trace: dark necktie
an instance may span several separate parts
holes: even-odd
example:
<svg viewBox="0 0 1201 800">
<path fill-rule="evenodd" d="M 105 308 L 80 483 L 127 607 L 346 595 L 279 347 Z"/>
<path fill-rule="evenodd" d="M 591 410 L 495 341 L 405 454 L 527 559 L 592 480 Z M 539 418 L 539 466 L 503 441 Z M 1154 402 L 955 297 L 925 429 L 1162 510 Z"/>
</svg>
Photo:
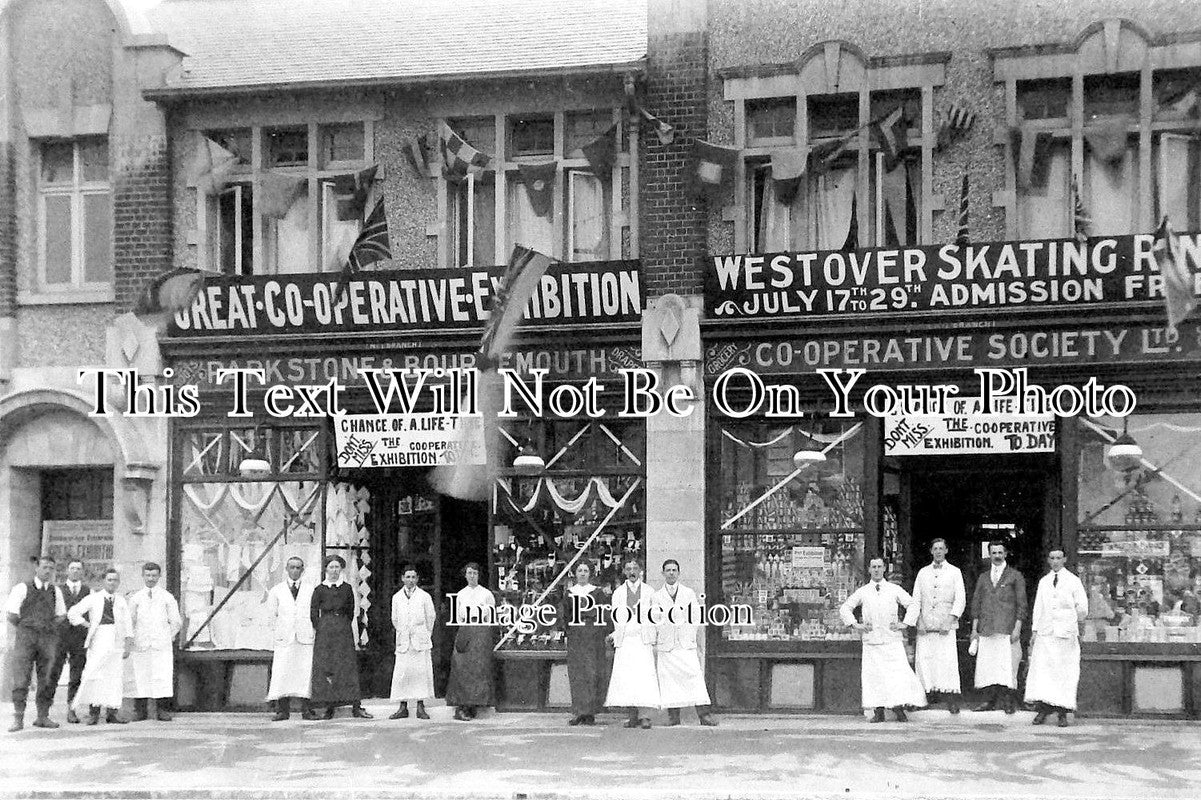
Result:
<svg viewBox="0 0 1201 800">
<path fill-rule="evenodd" d="M 877 592 L 881 592 L 881 585 L 878 581 L 875 586 Z"/>
<path fill-rule="evenodd" d="M 298 597 L 298 583 L 290 583 L 290 590 L 294 600 Z"/>
<path fill-rule="evenodd" d="M 101 624 L 113 624 L 115 620 L 114 615 L 113 598 L 109 597 L 105 598 L 102 611 Z"/>
<path fill-rule="evenodd" d="M 1053 577 L 1053 587 L 1057 587 L 1058 580 L 1058 576 L 1056 572 Z"/>
</svg>

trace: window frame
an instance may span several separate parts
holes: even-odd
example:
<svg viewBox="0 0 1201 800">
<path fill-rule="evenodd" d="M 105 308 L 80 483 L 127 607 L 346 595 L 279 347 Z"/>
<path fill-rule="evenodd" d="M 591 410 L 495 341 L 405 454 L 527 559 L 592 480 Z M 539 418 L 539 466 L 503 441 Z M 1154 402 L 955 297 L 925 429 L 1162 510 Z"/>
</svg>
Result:
<svg viewBox="0 0 1201 800">
<path fill-rule="evenodd" d="M 37 212 L 37 291 L 49 295 L 76 292 L 108 292 L 112 289 L 115 256 L 112 232 L 113 210 L 112 206 L 111 153 L 108 136 L 74 138 L 69 140 L 49 139 L 36 140 Z M 70 218 L 71 280 L 66 282 L 50 282 L 47 273 L 48 240 L 46 199 L 52 197 L 67 197 L 70 201 Z M 87 281 L 86 224 L 86 197 L 105 196 L 109 198 L 109 224 L 108 249 L 110 278 L 105 281 Z M 44 150 L 47 146 L 70 143 L 72 150 L 72 178 L 70 184 L 44 184 L 43 177 Z M 86 142 L 103 140 L 107 155 L 107 181 L 84 181 L 82 147 Z"/>
</svg>

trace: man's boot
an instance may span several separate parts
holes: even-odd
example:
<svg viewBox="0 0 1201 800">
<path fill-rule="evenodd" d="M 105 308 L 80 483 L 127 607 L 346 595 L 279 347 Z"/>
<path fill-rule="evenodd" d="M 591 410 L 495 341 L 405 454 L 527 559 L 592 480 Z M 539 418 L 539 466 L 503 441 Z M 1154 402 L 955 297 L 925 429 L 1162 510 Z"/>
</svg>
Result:
<svg viewBox="0 0 1201 800">
<path fill-rule="evenodd" d="M 718 722 L 711 717 L 711 706 L 699 706 L 695 709 L 697 710 L 699 724 L 703 726 L 718 726 Z"/>
<path fill-rule="evenodd" d="M 638 709 L 634 707 L 629 710 L 629 715 L 627 720 L 624 724 L 624 728 L 635 728 L 639 727 Z"/>
<path fill-rule="evenodd" d="M 1057 726 L 1063 728 L 1070 726 L 1067 719 L 1067 711 L 1060 709 L 1057 713 Z"/>
<path fill-rule="evenodd" d="M 952 715 L 956 715 L 960 713 L 959 699 L 960 699 L 958 694 L 951 693 L 947 695 L 947 709 Z"/>
<path fill-rule="evenodd" d="M 31 724 L 35 727 L 47 729 L 57 729 L 60 725 L 49 718 L 49 708 L 38 707 L 34 722 Z"/>
<path fill-rule="evenodd" d="M 424 701 L 417 701 L 415 717 L 418 719 L 429 720 L 430 718 L 424 707 Z"/>
<path fill-rule="evenodd" d="M 1016 689 L 1003 689 L 1003 705 L 1004 713 L 1008 715 L 1012 715 L 1016 712 L 1017 704 L 1017 696 Z"/>
<path fill-rule="evenodd" d="M 870 721 L 872 723 L 881 723 L 885 721 L 885 711 L 884 707 L 876 707 L 873 716 Z"/>
<path fill-rule="evenodd" d="M 998 696 L 999 694 L 998 687 L 990 687 L 990 699 L 985 703 L 972 710 L 975 712 L 983 712 L 996 710 L 998 703 Z"/>
<path fill-rule="evenodd" d="M 1043 703 L 1040 702 L 1036 704 L 1037 709 L 1037 713 L 1032 721 L 1032 725 L 1040 725 L 1044 724 L 1049 715 L 1050 711 L 1048 707 Z"/>
<path fill-rule="evenodd" d="M 134 712 L 133 721 L 138 722 L 144 721 L 148 719 L 148 698 L 135 698 L 134 703 Z"/>
<path fill-rule="evenodd" d="M 406 701 L 402 701 L 399 706 L 398 710 L 389 716 L 389 720 L 397 720 L 409 717 L 408 705 Z"/>
<path fill-rule="evenodd" d="M 166 698 L 155 698 L 156 720 L 167 722 L 174 720 L 169 710 L 169 700 Z"/>
<path fill-rule="evenodd" d="M 667 725 L 670 726 L 678 726 L 680 723 L 680 708 L 669 708 L 668 711 L 669 717 Z"/>
<path fill-rule="evenodd" d="M 302 719 L 310 721 L 320 719 L 313 710 L 310 698 L 304 698 L 302 701 Z"/>
<path fill-rule="evenodd" d="M 908 722 L 908 718 L 903 706 L 898 706 L 893 709 L 897 722 Z"/>
<path fill-rule="evenodd" d="M 8 730 L 8 732 L 17 732 L 24 729 L 24 707 L 19 708 L 14 708 L 14 721 Z"/>
<path fill-rule="evenodd" d="M 276 712 L 271 721 L 283 721 L 290 719 L 290 698 L 286 697 L 281 697 L 276 700 Z"/>
<path fill-rule="evenodd" d="M 119 716 L 118 709 L 111 708 L 107 710 L 106 719 L 106 723 L 111 724 L 127 724 L 129 721 Z"/>
<path fill-rule="evenodd" d="M 93 726 L 98 724 L 101 711 L 100 707 L 95 705 L 90 706 L 86 725 Z"/>
</svg>

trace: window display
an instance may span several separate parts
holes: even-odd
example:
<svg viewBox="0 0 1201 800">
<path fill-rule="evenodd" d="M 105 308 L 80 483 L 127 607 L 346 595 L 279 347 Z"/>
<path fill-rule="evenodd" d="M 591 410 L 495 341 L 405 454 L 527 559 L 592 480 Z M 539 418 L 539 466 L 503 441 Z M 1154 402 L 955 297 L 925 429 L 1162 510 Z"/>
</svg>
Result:
<svg viewBox="0 0 1201 800">
<path fill-rule="evenodd" d="M 855 638 L 839 620 L 838 607 L 864 580 L 863 470 L 864 466 L 862 423 L 826 420 L 790 426 L 760 422 L 723 423 L 720 428 L 720 459 L 710 483 L 718 492 L 722 603 L 751 605 L 754 625 L 722 627 L 722 636 L 728 640 L 838 640 Z"/>
<path fill-rule="evenodd" d="M 1107 418 L 1083 420 L 1079 467 L 1078 570 L 1089 597 L 1089 610 L 1084 629 L 1083 641 L 1186 643 L 1201 642 L 1201 479 L 1201 414 L 1139 414 L 1124 421 Z M 1125 462 L 1107 457 L 1111 445 L 1125 431 L 1142 450 L 1142 457 Z"/>
</svg>

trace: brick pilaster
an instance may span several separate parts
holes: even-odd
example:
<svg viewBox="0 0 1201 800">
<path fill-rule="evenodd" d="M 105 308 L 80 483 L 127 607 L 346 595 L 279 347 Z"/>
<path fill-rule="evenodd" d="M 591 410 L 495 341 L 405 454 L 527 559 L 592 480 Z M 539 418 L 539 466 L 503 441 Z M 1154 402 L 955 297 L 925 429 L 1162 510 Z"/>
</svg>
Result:
<svg viewBox="0 0 1201 800">
<path fill-rule="evenodd" d="M 164 135 L 121 141 L 117 152 L 113 196 L 114 245 L 114 284 L 118 314 L 131 310 L 142 288 L 151 277 L 170 268 L 172 262 L 173 230 L 168 138 Z"/>
</svg>

